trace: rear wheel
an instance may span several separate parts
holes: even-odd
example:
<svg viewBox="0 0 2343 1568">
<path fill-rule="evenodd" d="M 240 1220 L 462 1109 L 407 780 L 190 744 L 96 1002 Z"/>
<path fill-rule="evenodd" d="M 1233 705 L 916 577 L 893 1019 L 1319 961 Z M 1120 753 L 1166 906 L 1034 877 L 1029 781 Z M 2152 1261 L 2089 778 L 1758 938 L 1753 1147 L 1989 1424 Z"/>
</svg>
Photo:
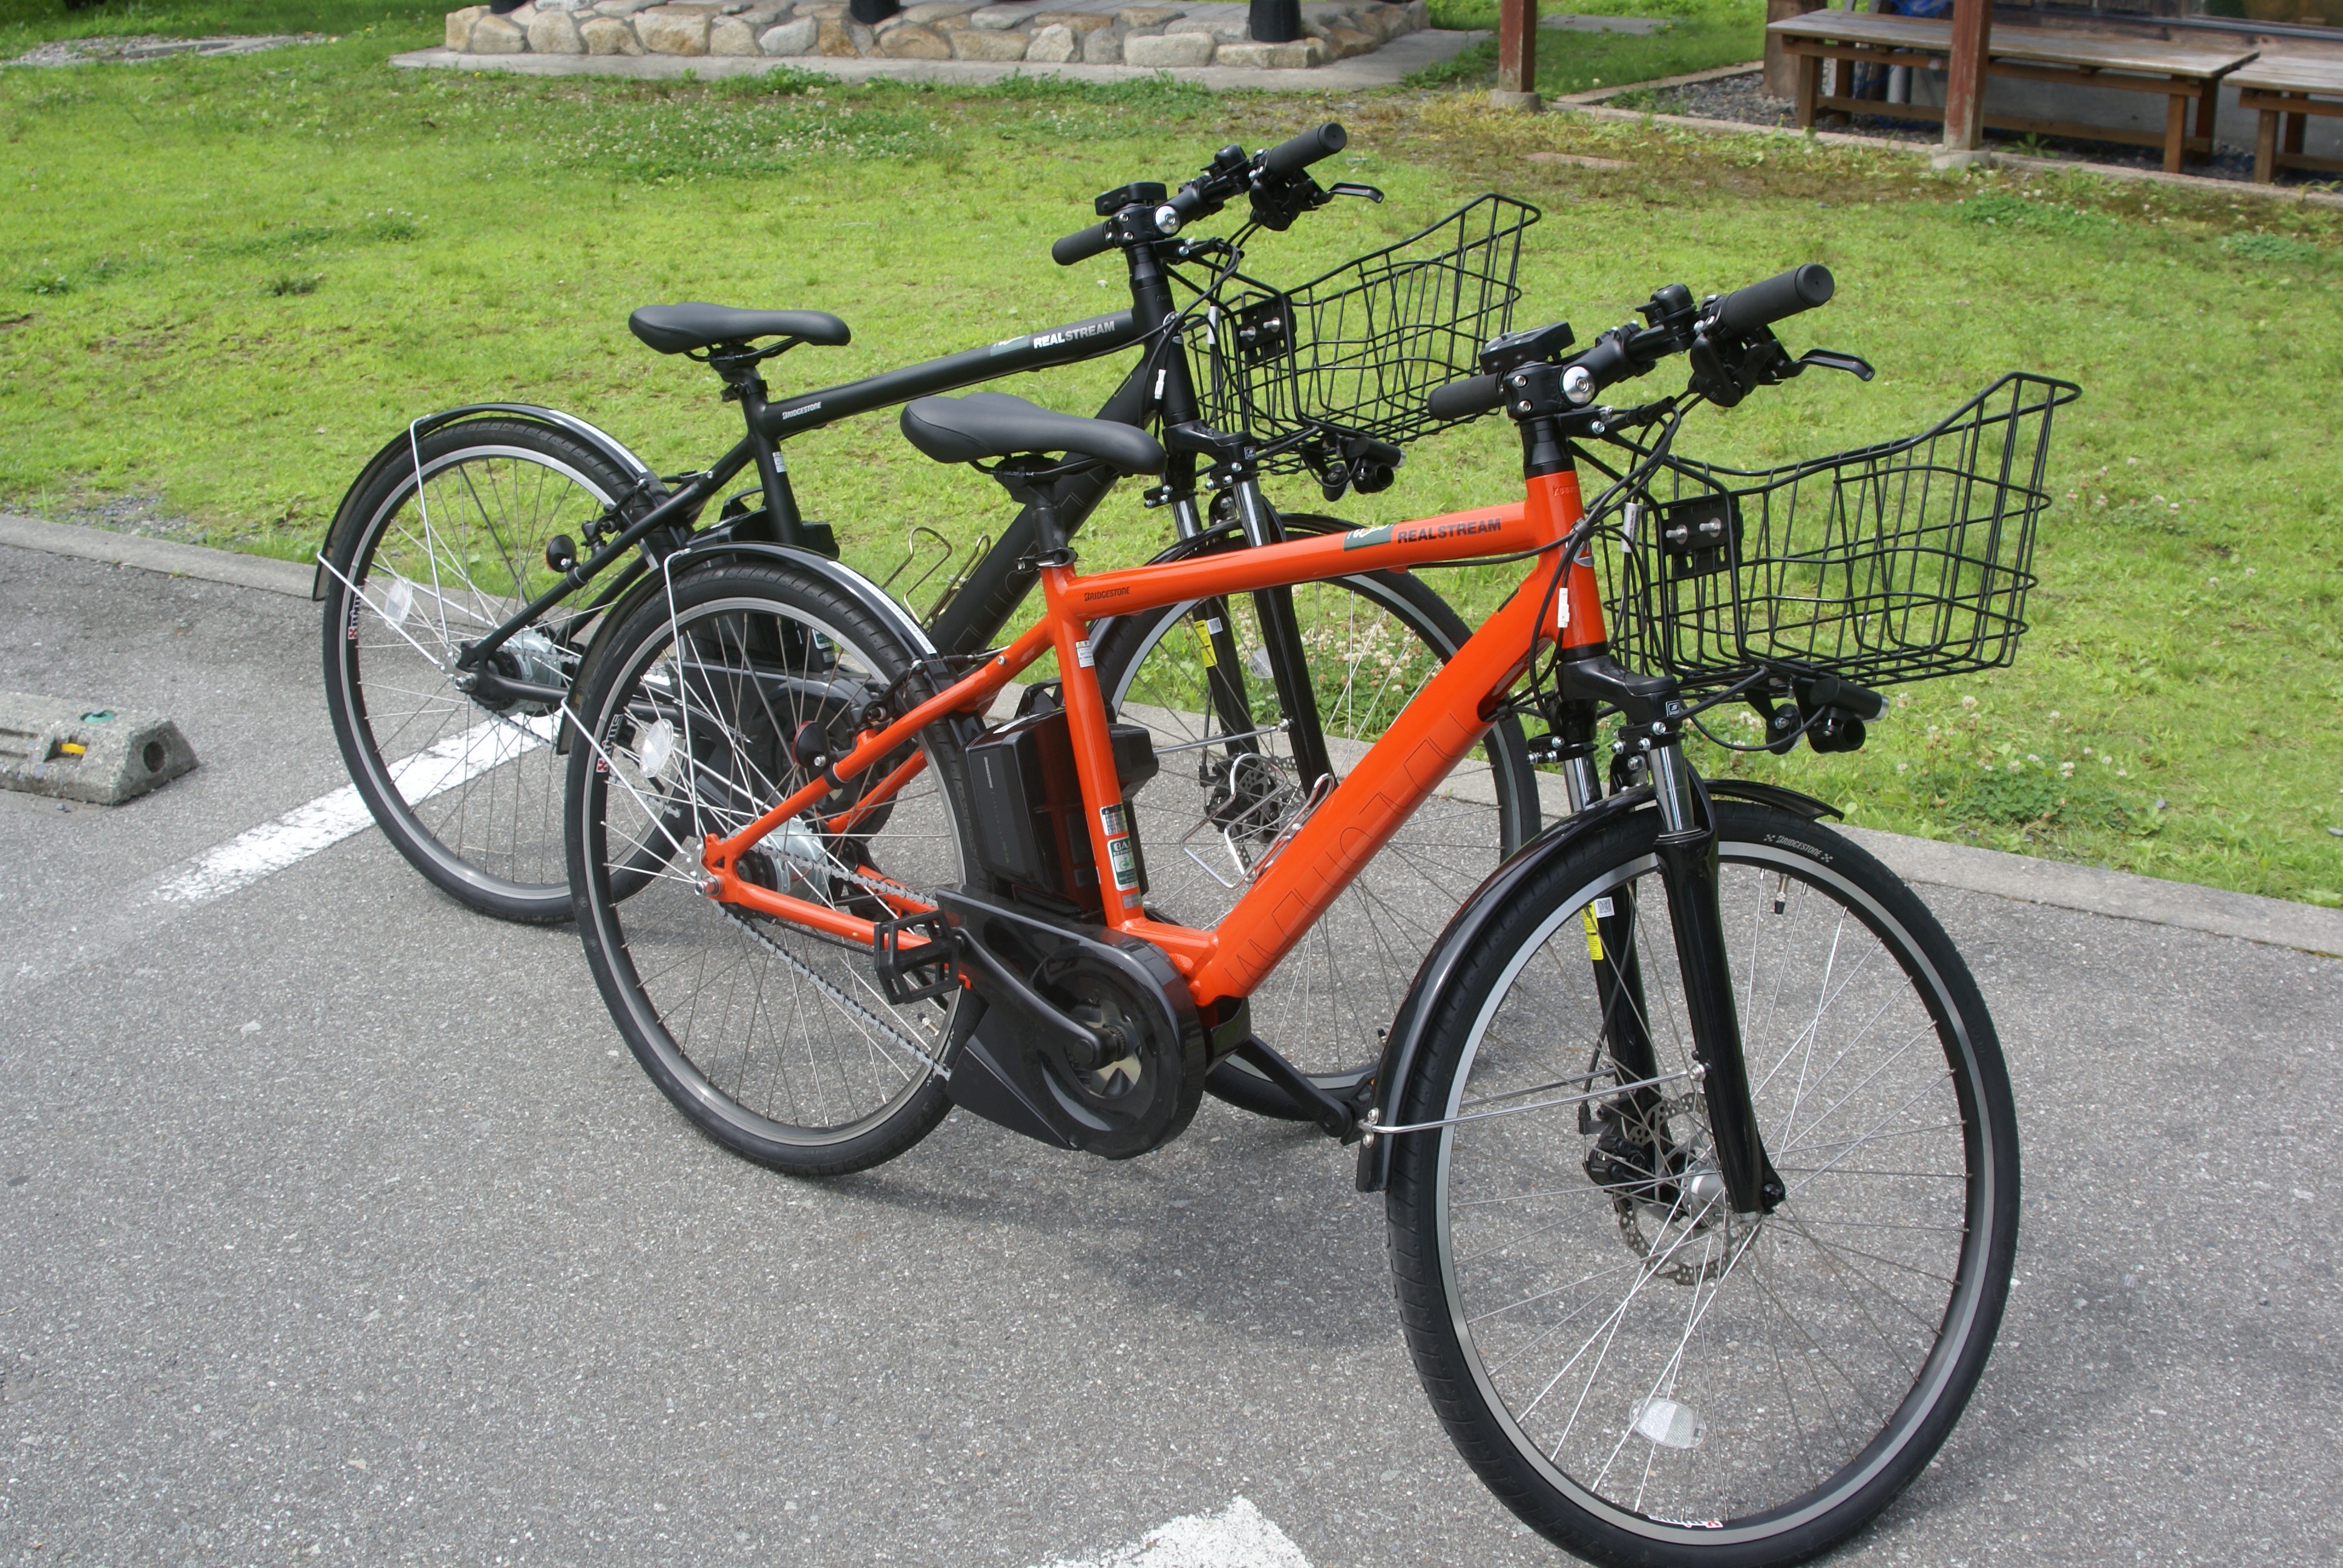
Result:
<svg viewBox="0 0 2343 1568">
<path fill-rule="evenodd" d="M 583 734 L 570 754 L 566 809 L 570 880 L 587 958 L 609 1011 L 647 1074 L 700 1130 L 738 1154 L 799 1175 L 836 1175 L 887 1161 L 923 1137 L 950 1109 L 937 1071 L 952 1017 L 949 997 L 897 1007 L 877 986 L 869 942 L 716 902 L 699 891 L 703 836 L 733 834 L 809 781 L 791 743 L 811 723 L 829 755 L 850 748 L 864 709 L 911 668 L 913 652 L 848 597 L 789 568 L 708 567 L 677 578 L 672 598 L 648 603 L 610 633 L 577 697 Z M 860 920 L 885 920 L 918 902 L 904 896 L 963 881 L 961 762 L 951 739 L 940 729 L 801 818 L 782 824 L 741 859 L 742 879 Z M 881 799 L 872 790 L 890 777 L 901 787 Z"/>
<path fill-rule="evenodd" d="M 2017 1222 L 2017 1155 L 2013 1101 L 1990 1019 L 1959 955 L 1926 908 L 1871 856 L 1819 825 L 1775 810 L 1719 802 L 1720 889 L 1754 1101 L 1769 1157 L 1790 1191 L 1771 1215 L 1729 1213 L 1715 1171 L 1648 809 L 1614 820 L 1536 876 L 1495 921 L 1437 1008 L 1402 1101 L 1402 1125 L 1493 1113 L 1398 1138 L 1387 1201 L 1389 1240 L 1407 1336 L 1426 1391 L 1459 1450 L 1515 1513 L 1572 1553 L 1608 1564 L 1787 1564 L 1826 1548 L 1871 1519 L 1918 1474 L 1951 1430 L 1984 1368 L 2006 1297 Z"/>
<path fill-rule="evenodd" d="M 471 908 L 506 919 L 547 922 L 569 914 L 560 827 L 561 759 L 554 753 L 558 695 L 485 705 L 457 686 L 453 663 L 463 649 L 560 582 L 545 559 L 546 544 L 558 533 L 579 538 L 629 482 L 596 450 L 560 431 L 525 420 L 485 418 L 443 427 L 415 442 L 417 461 L 389 464 L 355 501 L 357 523 L 329 553 L 324 610 L 324 676 L 334 729 L 353 782 L 391 843 L 430 881 Z M 568 690 L 588 616 L 571 599 L 508 641 L 497 658 L 499 672 L 551 694 Z"/>
<path fill-rule="evenodd" d="M 1197 601 L 1119 619 L 1100 639 L 1099 673 L 1110 709 L 1151 730 L 1163 767 L 1134 801 L 1153 910 L 1185 925 L 1217 923 L 1244 890 L 1251 869 L 1306 805 L 1253 602 L 1242 598 Z M 1375 1069 L 1385 1032 L 1432 942 L 1470 892 L 1539 826 L 1536 779 L 1518 721 L 1507 718 L 1456 768 L 1251 998 L 1252 1031 L 1331 1092 L 1345 1093 Z M 1414 577 L 1379 572 L 1296 586 L 1292 591 L 1331 761 L 1341 778 L 1471 634 L 1455 612 Z M 1289 1096 L 1249 1065 L 1232 1058 L 1216 1067 L 1207 1084 L 1217 1096 L 1258 1113 L 1291 1119 L 1304 1115 Z"/>
</svg>

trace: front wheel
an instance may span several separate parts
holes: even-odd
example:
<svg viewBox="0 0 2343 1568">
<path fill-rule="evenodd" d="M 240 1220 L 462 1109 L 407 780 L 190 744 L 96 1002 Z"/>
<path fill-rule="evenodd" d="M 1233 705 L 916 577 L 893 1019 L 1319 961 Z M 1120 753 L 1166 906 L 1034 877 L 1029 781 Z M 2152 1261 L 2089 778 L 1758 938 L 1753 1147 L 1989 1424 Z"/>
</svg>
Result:
<svg viewBox="0 0 2343 1568">
<path fill-rule="evenodd" d="M 1992 1023 L 1967 969 L 1933 917 L 1891 872 L 1839 834 L 1782 811 L 1717 802 L 1724 921 L 1757 1121 L 1788 1198 L 1765 1217 L 1729 1213 L 1715 1173 L 1648 809 L 1603 826 L 1525 886 L 1440 1004 L 1402 1101 L 1404 1125 L 1529 1103 L 1534 1108 L 1399 1136 L 1387 1199 L 1388 1236 L 1409 1343 L 1428 1393 L 1455 1444 L 1504 1503 L 1559 1545 L 1602 1564 L 1756 1565 L 1794 1563 L 1845 1538 L 1916 1478 L 1948 1434 L 1981 1374 L 2006 1299 L 2019 1207 L 2015 1109 Z"/>
</svg>

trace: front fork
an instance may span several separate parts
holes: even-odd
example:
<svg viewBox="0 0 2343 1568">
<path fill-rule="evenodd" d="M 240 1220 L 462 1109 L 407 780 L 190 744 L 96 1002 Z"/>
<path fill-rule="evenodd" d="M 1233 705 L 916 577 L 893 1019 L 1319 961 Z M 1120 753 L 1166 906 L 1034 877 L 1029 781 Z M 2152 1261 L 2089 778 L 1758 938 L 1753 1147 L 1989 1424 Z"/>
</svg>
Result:
<svg viewBox="0 0 2343 1568">
<path fill-rule="evenodd" d="M 1720 904 L 1718 839 L 1714 822 L 1681 750 L 1681 736 L 1672 735 L 1654 745 L 1649 759 L 1663 829 L 1654 844 L 1665 890 L 1696 1059 L 1703 1069 L 1703 1086 L 1717 1162 L 1734 1211 L 1740 1213 L 1771 1212 L 1785 1197 L 1785 1186 L 1767 1158 L 1755 1114 L 1737 1012 Z"/>
<path fill-rule="evenodd" d="M 1644 760 L 1662 828 L 1654 844 L 1718 1166 L 1733 1211 L 1743 1214 L 1771 1212 L 1786 1193 L 1767 1156 L 1756 1119 L 1738 1018 L 1720 901 L 1717 835 L 1706 799 L 1683 754 L 1679 701 L 1671 684 L 1634 676 L 1600 656 L 1563 666 L 1566 719 L 1555 729 L 1565 743 L 1561 760 L 1574 812 L 1589 809 L 1602 797 L 1592 742 L 1594 699 L 1618 703 L 1629 718 L 1620 735 Z M 1661 1071 L 1651 1039 L 1636 943 L 1632 889 L 1624 885 L 1589 923 L 1589 951 L 1604 1010 L 1605 1038 L 1619 1072 L 1629 1082 L 1658 1078 Z"/>
</svg>

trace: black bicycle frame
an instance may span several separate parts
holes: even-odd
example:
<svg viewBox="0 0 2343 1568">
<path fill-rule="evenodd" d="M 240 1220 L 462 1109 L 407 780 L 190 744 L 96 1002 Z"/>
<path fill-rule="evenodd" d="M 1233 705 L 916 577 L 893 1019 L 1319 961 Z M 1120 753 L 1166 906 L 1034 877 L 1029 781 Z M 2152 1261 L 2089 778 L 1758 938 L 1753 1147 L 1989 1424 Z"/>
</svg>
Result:
<svg viewBox="0 0 2343 1568">
<path fill-rule="evenodd" d="M 726 384 L 725 398 L 741 403 L 748 433 L 729 452 L 571 566 L 558 584 L 464 651 L 456 661 L 478 698 L 560 702 L 567 695 L 513 679 L 488 661 L 502 645 L 639 545 L 653 562 L 684 543 L 697 516 L 745 468 L 755 466 L 764 500 L 765 538 L 792 547 L 811 545 L 779 447 L 781 441 L 848 417 L 1014 374 L 1081 362 L 1146 342 L 1151 346 L 1095 416 L 1138 427 L 1159 416 L 1166 431 L 1202 428 L 1188 357 L 1158 335 L 1179 313 L 1156 242 L 1126 248 L 1133 307 L 820 390 L 773 400 L 756 367 L 763 356 L 709 357 Z M 931 642 L 943 653 L 967 653 L 992 645 L 1037 580 L 1039 508 L 1028 503 L 974 567 L 928 628 Z M 1303 790 L 1332 773 L 1290 588 L 1277 587 L 1252 597 Z M 1241 441 L 1223 436 L 1207 447 L 1220 463 L 1247 542 L 1268 545 L 1284 538 L 1275 514 L 1262 496 Z M 1233 754 L 1257 749 L 1225 603 L 1208 606 L 1221 628 L 1211 634 L 1226 680 L 1213 685 Z M 1161 493 L 1183 539 L 1205 531 L 1195 500 L 1198 447 L 1173 440 Z M 1047 498 L 1063 537 L 1076 533 L 1113 485 L 1111 475 L 1095 469 L 1060 479 Z M 638 576 L 639 567 L 605 590 L 596 606 L 610 601 Z"/>
<path fill-rule="evenodd" d="M 629 551 L 664 529 L 688 528 L 702 509 L 744 469 L 755 466 L 775 542 L 797 546 L 809 544 L 779 444 L 780 439 L 911 398 L 954 390 L 1008 374 L 1045 369 L 1101 356 L 1135 344 L 1147 333 L 1134 311 L 1126 310 L 898 369 L 773 405 L 752 364 L 728 377 L 727 398 L 741 402 L 749 433 L 711 467 L 659 501 L 565 573 L 559 582 L 464 651 L 457 668 L 488 673 L 485 663 L 508 638 L 528 627 Z"/>
</svg>

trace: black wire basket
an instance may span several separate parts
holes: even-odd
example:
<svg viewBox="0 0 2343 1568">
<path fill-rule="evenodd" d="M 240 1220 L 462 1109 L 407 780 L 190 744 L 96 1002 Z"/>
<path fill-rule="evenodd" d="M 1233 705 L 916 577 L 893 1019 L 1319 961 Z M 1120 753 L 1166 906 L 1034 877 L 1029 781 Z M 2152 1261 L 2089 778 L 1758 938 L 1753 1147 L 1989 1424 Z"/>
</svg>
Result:
<svg viewBox="0 0 2343 1568">
<path fill-rule="evenodd" d="M 1515 280 L 1522 235 L 1540 216 L 1536 207 L 1494 193 L 1483 196 L 1409 238 L 1348 262 L 1291 290 L 1248 289 L 1222 300 L 1204 317 L 1211 373 L 1201 399 L 1206 421 L 1217 428 L 1246 431 L 1259 447 L 1294 443 L 1264 460 L 1270 470 L 1290 472 L 1332 460 L 1347 437 L 1399 444 L 1457 421 L 1435 419 L 1424 405 L 1433 388 L 1477 372 L 1477 356 L 1485 341 L 1508 330 L 1519 292 Z"/>
<path fill-rule="evenodd" d="M 2007 374 L 1932 429 L 1906 438 L 1766 471 L 1746 471 L 1670 457 L 1620 517 L 1624 546 L 1614 580 L 1614 646 L 1624 663 L 1671 675 L 1693 690 L 1727 686 L 1762 668 L 1827 672 L 1871 688 L 2007 665 L 2023 633 L 2036 526 L 2050 498 L 2043 485 L 2054 411 L 2080 396 L 2076 385 L 2027 374 Z"/>
</svg>

